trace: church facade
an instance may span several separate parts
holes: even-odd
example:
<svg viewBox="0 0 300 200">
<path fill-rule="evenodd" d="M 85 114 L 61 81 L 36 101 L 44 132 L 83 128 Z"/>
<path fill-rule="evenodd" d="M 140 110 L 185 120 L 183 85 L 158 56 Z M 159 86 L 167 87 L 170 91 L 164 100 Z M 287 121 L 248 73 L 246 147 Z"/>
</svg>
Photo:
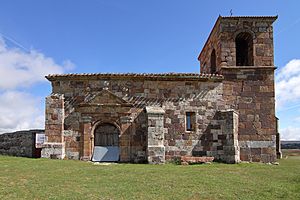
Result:
<svg viewBox="0 0 300 200">
<path fill-rule="evenodd" d="M 78 74 L 57 74 L 45 76 L 52 83 L 52 92 L 46 99 L 45 143 L 43 144 L 42 157 L 50 158 L 90 160 L 99 161 L 164 163 L 182 156 L 212 157 L 216 160 L 228 163 L 236 163 L 241 161 L 262 162 L 275 162 L 278 152 L 278 137 L 275 112 L 274 77 L 273 24 L 278 16 L 261 16 L 225 17 L 219 16 L 198 58 L 200 62 L 200 73 L 184 73 L 140 74 L 131 73 L 119 74 L 112 73 Z"/>
</svg>

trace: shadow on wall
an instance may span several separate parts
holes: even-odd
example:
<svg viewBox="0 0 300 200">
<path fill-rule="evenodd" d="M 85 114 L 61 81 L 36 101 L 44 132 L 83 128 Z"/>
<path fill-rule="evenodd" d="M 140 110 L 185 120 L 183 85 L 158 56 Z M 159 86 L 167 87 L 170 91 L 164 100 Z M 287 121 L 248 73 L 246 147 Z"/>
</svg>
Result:
<svg viewBox="0 0 300 200">
<path fill-rule="evenodd" d="M 122 124 L 122 134 L 121 134 L 119 139 L 120 155 L 120 160 L 121 162 L 142 163 L 146 163 L 147 161 L 146 151 L 147 149 L 147 116 L 145 111 L 144 109 L 139 112 L 137 112 L 137 115 L 132 123 L 124 124 L 124 121 Z"/>
<path fill-rule="evenodd" d="M 195 146 L 192 151 L 192 156 L 209 156 L 214 157 L 216 161 L 228 163 L 238 163 L 240 160 L 239 150 L 238 143 L 238 134 L 237 130 L 238 122 L 238 116 L 236 112 L 232 110 L 228 111 L 219 111 L 215 113 L 203 134 L 199 138 L 199 142 Z"/>
</svg>

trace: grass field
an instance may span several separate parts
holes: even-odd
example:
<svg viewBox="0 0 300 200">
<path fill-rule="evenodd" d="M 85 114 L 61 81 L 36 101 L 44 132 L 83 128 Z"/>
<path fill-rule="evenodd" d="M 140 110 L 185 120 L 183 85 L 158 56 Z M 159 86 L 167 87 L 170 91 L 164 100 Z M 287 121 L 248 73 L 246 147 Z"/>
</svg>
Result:
<svg viewBox="0 0 300 200">
<path fill-rule="evenodd" d="M 288 156 L 288 158 L 280 160 L 280 165 L 270 165 L 255 163 L 231 164 L 221 164 L 217 163 L 209 164 L 187 166 L 183 166 L 171 164 L 161 165 L 131 164 L 95 165 L 92 163 L 77 161 L 38 159 L 19 158 L 0 156 L 0 200 L 9 199 L 252 199 L 300 199 L 300 156 Z"/>
</svg>

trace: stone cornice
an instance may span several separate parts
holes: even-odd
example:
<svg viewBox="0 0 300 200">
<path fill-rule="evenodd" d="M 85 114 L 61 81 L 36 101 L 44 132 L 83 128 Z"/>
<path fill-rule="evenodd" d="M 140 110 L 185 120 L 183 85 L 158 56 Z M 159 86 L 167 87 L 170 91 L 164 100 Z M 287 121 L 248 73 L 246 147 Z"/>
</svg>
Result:
<svg viewBox="0 0 300 200">
<path fill-rule="evenodd" d="M 222 66 L 221 69 L 224 70 L 246 70 L 250 69 L 259 70 L 274 70 L 278 68 L 274 66 Z"/>
</svg>

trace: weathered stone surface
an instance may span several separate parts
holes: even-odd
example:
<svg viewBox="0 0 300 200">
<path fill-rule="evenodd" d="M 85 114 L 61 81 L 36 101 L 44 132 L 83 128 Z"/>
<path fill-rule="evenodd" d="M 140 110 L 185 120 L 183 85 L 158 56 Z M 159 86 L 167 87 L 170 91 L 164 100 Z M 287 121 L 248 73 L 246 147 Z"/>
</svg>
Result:
<svg viewBox="0 0 300 200">
<path fill-rule="evenodd" d="M 65 147 L 63 143 L 51 143 L 47 142 L 42 145 L 42 153 L 41 153 L 43 158 L 59 159 L 63 159 L 65 156 Z"/>
<path fill-rule="evenodd" d="M 217 57 L 217 72 L 223 75 L 225 80 L 223 82 L 224 101 L 226 101 L 226 108 L 235 109 L 239 115 L 239 133 L 238 138 L 239 142 L 257 141 L 264 141 L 268 142 L 274 140 L 272 139 L 276 134 L 276 128 L 274 84 L 274 74 L 273 37 L 273 29 L 272 24 L 278 17 L 222 17 L 220 16 L 217 21 L 213 30 L 198 58 L 201 63 L 201 73 L 210 73 L 211 52 L 215 49 Z M 250 37 L 251 53 L 246 56 L 252 60 L 252 64 L 248 66 L 238 66 L 237 57 L 238 52 L 236 40 L 239 33 L 247 33 Z M 249 160 L 249 156 L 246 151 L 242 151 L 241 159 Z M 268 159 L 265 157 L 255 156 L 255 160 L 260 161 Z M 268 152 L 272 154 L 270 162 L 273 159 L 275 152 Z"/>
<path fill-rule="evenodd" d="M 214 157 L 201 157 L 185 156 L 181 156 L 181 162 L 183 165 L 190 164 L 195 164 L 200 163 L 198 164 L 205 163 L 209 163 L 213 161 L 214 159 Z"/>
<path fill-rule="evenodd" d="M 215 49 L 216 54 L 217 72 L 221 73 L 221 68 L 225 66 L 236 66 L 236 47 L 235 40 L 237 35 L 242 32 L 246 32 L 251 34 L 253 38 L 253 49 L 255 50 L 253 54 L 253 66 L 274 66 L 273 57 L 273 29 L 272 25 L 277 17 L 225 17 L 219 16 L 211 33 L 198 58 L 201 63 L 201 73 L 211 73 L 210 64 L 211 66 L 211 52 Z"/>
<path fill-rule="evenodd" d="M 120 127 L 120 162 L 143 162 L 147 160 L 146 153 L 148 146 L 147 140 L 148 136 L 153 139 L 154 143 L 148 145 L 164 145 L 166 149 L 172 147 L 172 141 L 176 141 L 183 140 L 187 146 L 183 148 L 179 147 L 178 154 L 191 154 L 194 145 L 198 142 L 198 138 L 206 128 L 203 123 L 213 117 L 216 110 L 225 108 L 222 102 L 222 85 L 219 80 L 212 79 L 208 82 L 191 79 L 186 81 L 179 80 L 163 81 L 137 79 L 133 83 L 131 79 L 122 78 L 109 81 L 108 89 L 109 93 L 108 97 L 115 99 L 116 94 L 125 101 L 119 101 L 118 105 L 111 106 L 113 101 L 108 99 L 99 99 L 97 103 L 89 101 L 95 92 L 104 88 L 91 88 L 100 80 L 81 80 L 80 84 L 90 88 L 88 92 L 82 88 L 80 93 L 78 88 L 69 88 L 74 86 L 74 81 L 65 80 L 73 85 L 69 85 L 62 79 L 59 87 L 54 87 L 53 90 L 65 96 L 64 101 L 64 114 L 63 139 L 66 149 L 66 156 L 79 152 L 79 158 L 82 158 L 84 152 L 91 152 L 93 144 L 93 131 L 98 123 L 113 123 Z M 187 133 L 185 129 L 185 111 L 196 111 L 198 118 L 196 122 L 197 131 Z M 58 126 L 50 126 L 52 137 L 56 135 L 55 131 L 59 132 L 60 125 L 57 121 Z M 153 111 L 151 115 L 146 114 L 145 106 L 149 109 L 159 106 L 159 109 Z M 84 126 L 86 116 L 90 116 L 89 120 L 90 128 L 85 129 Z M 162 112 L 162 121 L 154 119 Z M 155 132 L 162 132 L 163 136 L 156 136 Z M 165 123 L 166 118 L 173 123 Z M 128 88 L 131 84 L 130 90 L 124 89 L 124 87 Z M 53 109 L 58 103 L 54 102 Z M 82 134 L 87 133 L 85 138 Z M 170 91 L 169 95 L 165 91 Z M 148 133 L 154 133 L 149 136 Z"/>
<path fill-rule="evenodd" d="M 165 111 L 160 107 L 147 106 L 145 109 L 147 114 L 148 121 L 147 125 L 148 125 L 147 151 L 148 161 L 151 164 L 161 164 L 165 162 L 165 154 L 164 137 L 165 139 L 164 132 L 164 115 Z"/>
<path fill-rule="evenodd" d="M 70 159 L 76 159 L 89 160 L 93 154 L 94 142 L 94 133 L 98 126 L 104 123 L 112 124 L 120 130 L 119 138 L 120 162 L 138 162 L 161 163 L 182 156 L 208 156 L 227 163 L 236 163 L 241 160 L 246 161 L 269 162 L 276 160 L 276 150 L 274 143 L 276 134 L 275 115 L 273 49 L 273 33 L 272 24 L 277 17 L 219 17 L 199 57 L 201 64 L 201 74 L 184 73 L 152 74 L 89 74 L 51 75 L 46 77 L 52 82 L 52 94 L 46 98 L 46 134 L 48 143 L 60 143 L 64 149 L 59 151 L 62 159 L 64 155 Z M 252 46 L 247 55 L 252 66 L 237 66 L 237 35 L 242 33 L 247 39 Z M 216 53 L 216 73 L 223 75 L 211 75 L 211 53 L 214 49 Z M 45 151 L 45 155 L 56 154 L 57 149 L 51 146 Z"/>
<path fill-rule="evenodd" d="M 36 157 L 35 152 L 35 137 L 36 133 L 42 133 L 45 131 L 43 130 L 30 130 L 28 131 L 16 131 L 18 132 L 0 134 L 0 154 L 3 155 L 17 156 L 24 157 Z"/>
</svg>

